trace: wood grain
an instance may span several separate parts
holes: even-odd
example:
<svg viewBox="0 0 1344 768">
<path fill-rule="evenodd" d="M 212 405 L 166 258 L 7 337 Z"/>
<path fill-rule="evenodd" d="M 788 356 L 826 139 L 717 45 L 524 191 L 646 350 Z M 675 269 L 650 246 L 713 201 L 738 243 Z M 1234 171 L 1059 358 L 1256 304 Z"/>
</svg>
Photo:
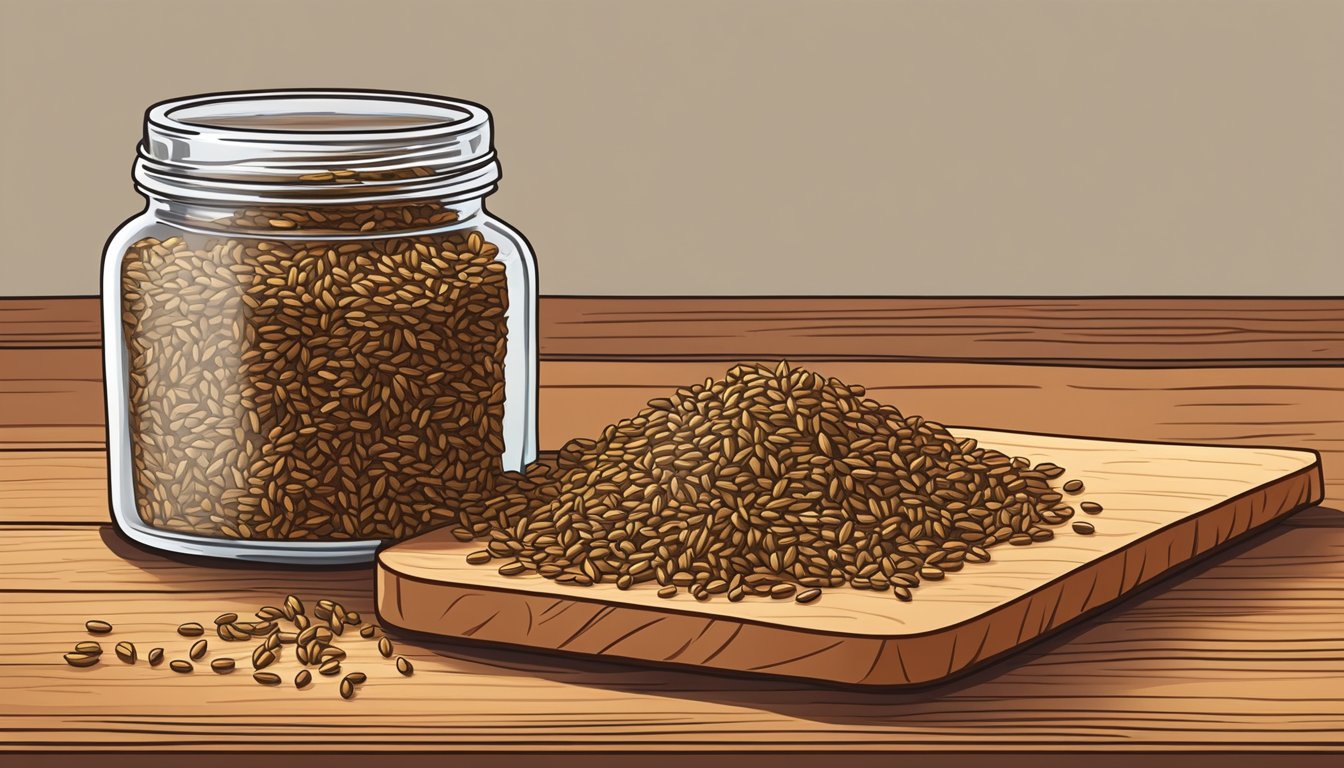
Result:
<svg viewBox="0 0 1344 768">
<path fill-rule="evenodd" d="M 721 599 L 700 603 L 684 593 L 671 601 L 657 597 L 657 584 L 623 591 L 608 583 L 579 588 L 536 576 L 506 578 L 493 568 L 468 565 L 465 556 L 481 548 L 436 530 L 383 550 L 378 557 L 379 617 L 395 626 L 431 634 L 590 655 L 861 685 L 897 686 L 935 682 L 960 673 L 1091 613 L 1147 582 L 1242 535 L 1320 499 L 1321 483 L 1317 458 L 1308 452 L 1131 443 L 959 429 L 955 435 L 1034 463 L 1051 461 L 1069 469 L 1064 477 L 1087 484 L 1081 498 L 1102 504 L 1106 511 L 1090 519 L 1098 532 L 1084 537 L 1061 525 L 1053 540 L 1028 547 L 997 547 L 990 563 L 970 566 L 940 582 L 921 583 L 913 603 L 899 603 L 889 593 L 830 588 L 815 605 L 751 597 L 737 604 Z"/>
<path fill-rule="evenodd" d="M 249 570 L 168 557 L 134 547 L 109 530 L 101 477 L 102 413 L 96 299 L 0 299 L 0 692 L 0 763 L 20 765 L 233 765 L 319 754 L 323 764 L 441 765 L 449 753 L 477 765 L 737 765 L 890 764 L 904 756 L 922 765 L 1177 765 L 1337 764 L 1344 746 L 1344 549 L 1343 300 L 955 300 L 766 300 L 595 300 L 543 299 L 542 441 L 553 448 L 572 434 L 585 434 L 672 386 L 723 371 L 726 357 L 789 357 L 881 389 L 877 396 L 953 423 L 1170 441 L 1315 448 L 1322 452 L 1327 506 L 1305 511 L 1091 620 L 957 681 L 919 691 L 880 694 L 575 660 L 393 633 L 418 667 L 409 687 L 378 673 L 358 699 L 332 710 L 325 690 L 312 699 L 258 687 L 216 692 L 213 677 L 177 678 L 139 668 L 76 670 L 62 665 L 57 652 L 82 637 L 80 621 L 105 612 L 142 640 L 161 638 L 181 613 L 207 619 L 222 609 L 260 604 L 293 585 L 309 595 L 335 594 L 356 608 L 373 604 L 373 578 L 369 571 Z M 856 347 L 882 360 L 814 362 Z M 666 353 L 678 361 L 638 360 Z"/>
<path fill-rule="evenodd" d="M 109 521 L 106 459 L 103 450 L 60 451 L 38 450 L 0 450 L 0 523 L 104 523 Z"/>
<path fill-rule="evenodd" d="M 1279 527 L 1114 609 L 1105 621 L 1089 622 L 952 684 L 902 693 L 878 693 L 579 661 L 428 639 L 390 631 L 398 649 L 417 665 L 413 678 L 399 678 L 362 643 L 348 642 L 353 660 L 372 677 L 355 701 L 341 702 L 328 685 L 315 690 L 263 689 L 241 676 L 181 675 L 111 662 L 85 671 L 64 666 L 58 654 L 85 636 L 81 622 L 97 615 L 118 627 L 112 638 L 182 652 L 187 643 L 172 633 L 177 621 L 272 603 L 294 583 L 306 599 L 332 593 L 360 611 L 372 603 L 372 580 L 350 568 L 334 571 L 250 570 L 181 562 L 139 549 L 98 527 L 10 526 L 0 564 L 0 679 L 11 696 L 0 697 L 3 750 L 176 750 L 194 753 L 229 750 L 338 755 L 373 750 L 413 753 L 524 752 L 548 763 L 596 753 L 774 753 L 779 765 L 807 765 L 807 756 L 857 752 L 913 755 L 1006 753 L 1031 757 L 1086 750 L 1119 764 L 1151 752 L 1279 753 L 1283 765 L 1298 751 L 1339 751 L 1344 722 L 1344 615 L 1335 609 L 1344 598 L 1344 514 L 1332 511 L 1309 525 Z"/>
<path fill-rule="evenodd" d="M 918 360 L 1055 363 L 1122 366 L 1333 365 L 1344 361 L 1344 298 L 1035 298 L 609 297 L 542 297 L 540 301 L 540 351 L 543 359 L 600 360 L 743 359 L 785 357 L 801 360 Z M 100 333 L 96 296 L 58 299 L 0 298 L 0 348 L 98 348 Z"/>
</svg>

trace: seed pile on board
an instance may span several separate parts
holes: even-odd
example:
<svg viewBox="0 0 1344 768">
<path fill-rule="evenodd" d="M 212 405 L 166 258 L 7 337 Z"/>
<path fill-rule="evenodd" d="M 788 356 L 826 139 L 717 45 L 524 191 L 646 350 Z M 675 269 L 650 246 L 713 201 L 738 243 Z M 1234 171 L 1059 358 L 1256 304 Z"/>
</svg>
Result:
<svg viewBox="0 0 1344 768">
<path fill-rule="evenodd" d="M 531 573 L 578 585 L 613 582 L 622 590 L 648 581 L 661 585 L 658 595 L 671 598 L 684 590 L 701 601 L 720 594 L 735 602 L 749 595 L 813 603 L 827 586 L 886 591 L 905 601 L 922 581 L 935 581 L 971 562 L 989 561 L 991 547 L 1004 543 L 1023 545 L 1052 539 L 1052 527 L 1070 519 L 1074 510 L 1048 482 L 1065 471 L 1051 462 L 1035 465 L 952 435 L 942 426 L 865 397 L 865 389 L 780 363 L 777 367 L 742 363 L 721 379 L 677 390 L 670 398 L 654 400 L 633 417 L 607 427 L 598 440 L 573 440 L 561 451 L 549 490 L 551 495 L 506 528 L 493 531 L 487 548 L 467 556 L 472 564 L 496 563 L 504 576 Z"/>
<path fill-rule="evenodd" d="M 252 677 L 258 684 L 272 686 L 282 683 L 281 675 L 266 669 L 282 658 L 285 646 L 293 646 L 294 657 L 303 667 L 292 680 L 299 690 L 310 687 L 313 677 L 309 667 L 316 668 L 320 675 L 339 676 L 348 653 L 336 643 L 347 629 L 368 640 L 376 640 L 378 653 L 384 658 L 393 659 L 395 650 L 392 640 L 378 633 L 377 625 L 363 622 L 359 612 L 346 610 L 340 603 L 325 599 L 316 601 L 310 616 L 303 601 L 294 595 L 288 595 L 281 607 L 265 606 L 256 612 L 257 621 L 242 621 L 236 613 L 221 614 L 213 621 L 218 639 L 227 642 L 259 642 L 251 652 Z M 169 670 L 183 674 L 192 674 L 210 650 L 210 640 L 203 638 L 206 629 L 197 622 L 186 622 L 176 627 L 177 634 L 188 639 L 195 638 L 182 658 L 168 659 Z M 103 650 L 99 642 L 83 641 L 62 657 L 72 667 L 90 667 L 99 663 Z M 338 686 L 340 696 L 348 700 L 355 695 L 356 687 L 369 679 L 363 672 L 353 671 L 342 676 Z M 209 660 L 210 669 L 221 675 L 233 673 L 241 663 L 231 656 L 220 656 Z M 132 642 L 122 641 L 115 645 L 115 654 L 122 663 L 133 665 L 138 661 L 138 650 Z M 91 635 L 107 635 L 115 629 L 109 622 L 91 619 L 84 626 Z M 403 656 L 395 656 L 395 668 L 402 676 L 412 676 L 414 665 Z M 160 666 L 167 657 L 163 648 L 155 647 L 145 656 L 150 666 Z M 289 622 L 292 632 L 281 629 L 281 622 Z"/>
<path fill-rule="evenodd" d="M 528 489 L 527 479 L 501 473 L 508 285 L 498 247 L 473 228 L 430 234 L 397 233 L 451 224 L 457 213 L 437 203 L 243 209 L 213 225 L 256 236 L 178 236 L 142 239 L 129 247 L 122 264 L 122 318 L 127 353 L 132 465 L 139 514 L 148 525 L 184 533 L 243 539 L 401 539 L 423 529 L 451 523 L 479 536 L 489 526 L 459 510 L 479 509 L 493 495 Z M 322 239 L 331 232 L 370 232 L 368 239 Z M 334 171 L 311 179 L 341 181 Z"/>
</svg>

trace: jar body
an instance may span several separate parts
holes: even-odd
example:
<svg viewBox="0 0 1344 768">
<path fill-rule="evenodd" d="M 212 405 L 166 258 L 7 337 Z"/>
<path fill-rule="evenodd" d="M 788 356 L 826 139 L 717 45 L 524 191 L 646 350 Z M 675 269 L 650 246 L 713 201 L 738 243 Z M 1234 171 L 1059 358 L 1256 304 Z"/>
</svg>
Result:
<svg viewBox="0 0 1344 768">
<path fill-rule="evenodd" d="M 107 244 L 102 277 L 103 320 L 110 490 L 114 520 L 123 532 L 142 543 L 183 553 L 275 562 L 340 563 L 370 560 L 378 545 L 452 522 L 461 508 L 487 500 L 500 473 L 521 470 L 536 455 L 536 271 L 531 251 L 522 235 L 487 214 L 479 200 L 449 205 L 430 200 L 380 204 L 189 209 L 152 200 L 146 212 L 123 225 Z"/>
</svg>

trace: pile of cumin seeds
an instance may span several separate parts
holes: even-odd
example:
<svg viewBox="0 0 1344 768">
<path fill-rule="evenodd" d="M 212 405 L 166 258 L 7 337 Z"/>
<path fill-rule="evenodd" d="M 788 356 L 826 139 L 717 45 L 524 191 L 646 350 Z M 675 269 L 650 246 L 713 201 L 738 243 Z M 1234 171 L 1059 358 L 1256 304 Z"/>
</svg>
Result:
<svg viewBox="0 0 1344 768">
<path fill-rule="evenodd" d="M 551 479 L 551 498 L 525 511 L 511 526 L 492 532 L 488 547 L 469 556 L 468 562 L 495 565 L 503 575 L 535 574 L 576 585 L 613 583 L 624 590 L 645 583 L 660 584 L 659 596 L 673 597 L 685 590 L 700 601 L 720 594 L 733 602 L 751 596 L 815 603 L 824 587 L 887 591 L 906 601 L 923 581 L 936 581 L 970 563 L 988 561 L 996 544 L 1026 545 L 1053 538 L 1052 527 L 1069 519 L 1074 511 L 1048 482 L 1065 471 L 1053 463 L 1036 465 L 954 436 L 942 426 L 865 397 L 865 389 L 780 363 L 776 366 L 740 364 L 721 379 L 677 390 L 670 398 L 654 400 L 633 417 L 607 427 L 597 440 L 573 440 L 561 451 Z"/>
<path fill-rule="evenodd" d="M 218 237 L 190 233 L 142 239 L 129 247 L 122 264 L 122 320 L 127 354 L 132 469 L 139 515 L 148 526 L 222 538 L 287 540 L 398 539 L 447 523 L 482 534 L 482 521 L 447 511 L 474 507 L 527 481 L 502 474 L 508 293 L 504 264 L 490 233 L 466 227 L 427 234 L 402 234 L 452 224 L 458 213 L 440 203 L 249 208 L 212 223 Z M 341 239 L 328 233 L 370 233 L 364 239 Z"/>
</svg>

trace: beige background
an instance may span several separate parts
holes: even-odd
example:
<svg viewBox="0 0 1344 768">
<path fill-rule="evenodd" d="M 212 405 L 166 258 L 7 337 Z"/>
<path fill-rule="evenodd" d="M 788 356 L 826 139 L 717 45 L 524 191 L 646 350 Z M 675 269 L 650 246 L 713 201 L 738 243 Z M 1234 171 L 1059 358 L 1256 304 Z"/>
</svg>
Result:
<svg viewBox="0 0 1344 768">
<path fill-rule="evenodd" d="M 544 293 L 852 294 L 1344 294 L 1344 0 L 1046 0 L 923 2 L 466 2 L 92 1 L 0 0 L 0 67 L 3 71 L 0 295 L 96 293 L 100 246 L 111 229 L 141 206 L 128 175 L 145 105 L 190 92 L 259 87 L 362 86 L 456 94 L 491 106 L 506 178 L 491 207 L 527 234 L 538 250 Z"/>
</svg>

